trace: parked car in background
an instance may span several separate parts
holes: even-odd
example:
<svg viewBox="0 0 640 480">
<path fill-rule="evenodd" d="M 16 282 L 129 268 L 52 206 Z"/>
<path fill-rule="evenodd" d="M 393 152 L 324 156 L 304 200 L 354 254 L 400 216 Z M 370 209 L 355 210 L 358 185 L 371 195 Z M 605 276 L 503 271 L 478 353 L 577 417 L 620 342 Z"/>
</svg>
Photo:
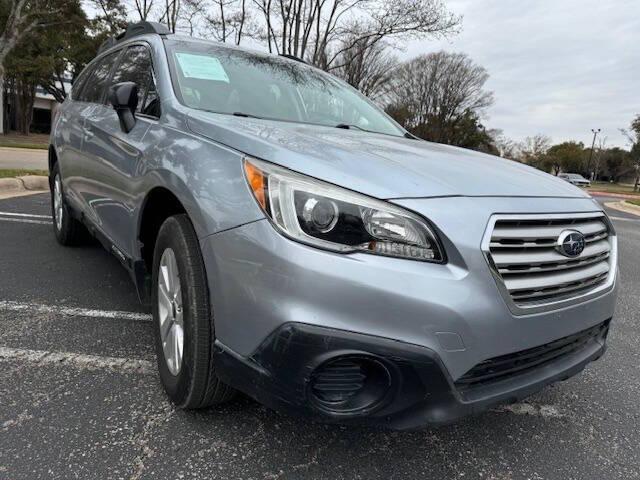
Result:
<svg viewBox="0 0 640 480">
<path fill-rule="evenodd" d="M 558 177 L 574 185 L 582 187 L 590 186 L 591 185 L 590 181 L 579 174 L 571 173 L 560 173 Z"/>
<path fill-rule="evenodd" d="M 76 81 L 70 96 L 61 106 L 51 137 L 49 163 L 55 236 L 62 245 L 79 244 L 89 230 L 130 272 L 142 300 L 151 305 L 159 375 L 168 397 L 180 408 L 201 408 L 229 400 L 237 389 L 275 409 L 329 422 L 374 424 L 401 429 L 449 422 L 501 403 L 514 402 L 577 373 L 604 353 L 616 297 L 617 233 L 599 204 L 578 188 L 529 166 L 473 151 L 422 141 L 405 131 L 372 102 L 345 83 L 300 61 L 172 34 L 159 24 L 145 23 L 131 25 L 119 39 L 105 45 Z"/>
</svg>

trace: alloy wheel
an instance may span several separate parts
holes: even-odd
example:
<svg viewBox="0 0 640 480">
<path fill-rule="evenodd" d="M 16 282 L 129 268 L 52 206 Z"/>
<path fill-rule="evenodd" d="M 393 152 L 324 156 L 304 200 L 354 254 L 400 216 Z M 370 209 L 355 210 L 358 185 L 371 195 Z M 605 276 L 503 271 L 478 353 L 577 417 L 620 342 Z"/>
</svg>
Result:
<svg viewBox="0 0 640 480">
<path fill-rule="evenodd" d="M 165 360 L 170 373 L 175 376 L 180 372 L 183 360 L 184 338 L 183 306 L 181 285 L 175 253 L 171 248 L 167 248 L 163 253 L 160 261 L 158 279 L 158 310 L 160 333 Z"/>
<path fill-rule="evenodd" d="M 54 205 L 54 214 L 56 227 L 59 232 L 62 228 L 63 216 L 64 212 L 63 207 L 62 188 L 60 176 L 61 175 L 57 174 L 54 181 L 54 193 L 53 197 Z"/>
</svg>

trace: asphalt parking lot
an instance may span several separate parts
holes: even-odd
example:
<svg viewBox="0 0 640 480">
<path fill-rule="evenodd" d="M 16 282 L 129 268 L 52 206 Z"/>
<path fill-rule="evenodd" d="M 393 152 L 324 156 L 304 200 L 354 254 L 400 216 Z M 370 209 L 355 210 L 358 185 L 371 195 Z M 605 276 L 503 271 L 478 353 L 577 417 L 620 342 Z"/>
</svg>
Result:
<svg viewBox="0 0 640 480">
<path fill-rule="evenodd" d="M 131 281 L 115 259 L 98 245 L 72 249 L 60 248 L 53 237 L 48 197 L 44 194 L 0 201 L 0 479 L 181 479 L 455 479 L 640 479 L 640 229 L 640 218 L 611 210 L 619 237 L 621 262 L 620 297 L 606 355 L 575 378 L 548 388 L 525 403 L 499 408 L 448 427 L 411 432 L 395 432 L 316 424 L 279 415 L 242 396 L 229 405 L 196 413 L 173 410 L 156 379 L 150 317 L 139 304 Z"/>
</svg>

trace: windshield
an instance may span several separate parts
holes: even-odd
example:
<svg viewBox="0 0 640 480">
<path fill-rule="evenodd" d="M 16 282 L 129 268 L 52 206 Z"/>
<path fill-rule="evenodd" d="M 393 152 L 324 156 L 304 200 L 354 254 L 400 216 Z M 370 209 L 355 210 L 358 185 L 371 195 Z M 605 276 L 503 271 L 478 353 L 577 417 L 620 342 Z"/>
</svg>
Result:
<svg viewBox="0 0 640 480">
<path fill-rule="evenodd" d="M 271 55 L 266 55 L 205 43 L 172 39 L 166 41 L 174 89 L 183 104 L 192 108 L 226 114 L 241 114 L 269 119 L 322 125 L 348 127 L 397 136 L 403 136 L 405 132 L 397 126 L 377 107 L 357 91 L 329 75 L 305 64 Z"/>
</svg>

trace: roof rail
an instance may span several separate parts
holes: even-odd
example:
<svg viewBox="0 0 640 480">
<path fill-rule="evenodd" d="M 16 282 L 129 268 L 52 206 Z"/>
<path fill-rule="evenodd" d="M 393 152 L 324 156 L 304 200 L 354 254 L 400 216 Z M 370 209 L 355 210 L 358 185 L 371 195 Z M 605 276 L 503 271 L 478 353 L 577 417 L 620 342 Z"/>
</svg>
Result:
<svg viewBox="0 0 640 480">
<path fill-rule="evenodd" d="M 279 54 L 281 57 L 296 61 L 306 64 L 307 64 L 307 62 L 300 58 L 293 55 L 287 54 Z"/>
<path fill-rule="evenodd" d="M 100 46 L 98 52 L 98 54 L 108 49 L 117 43 L 115 38 L 113 37 L 108 37 Z"/>
<path fill-rule="evenodd" d="M 156 22 L 143 21 L 143 22 L 134 23 L 128 25 L 125 31 L 114 37 L 110 37 L 101 44 L 98 53 L 101 53 L 105 50 L 115 45 L 121 41 L 141 35 L 153 33 L 163 35 L 171 34 L 172 32 L 163 24 Z"/>
<path fill-rule="evenodd" d="M 145 34 L 153 33 L 162 35 L 171 34 L 172 32 L 163 24 L 156 22 L 142 21 L 144 22 L 140 22 L 128 25 L 126 30 L 122 39 L 126 39 Z"/>
</svg>

